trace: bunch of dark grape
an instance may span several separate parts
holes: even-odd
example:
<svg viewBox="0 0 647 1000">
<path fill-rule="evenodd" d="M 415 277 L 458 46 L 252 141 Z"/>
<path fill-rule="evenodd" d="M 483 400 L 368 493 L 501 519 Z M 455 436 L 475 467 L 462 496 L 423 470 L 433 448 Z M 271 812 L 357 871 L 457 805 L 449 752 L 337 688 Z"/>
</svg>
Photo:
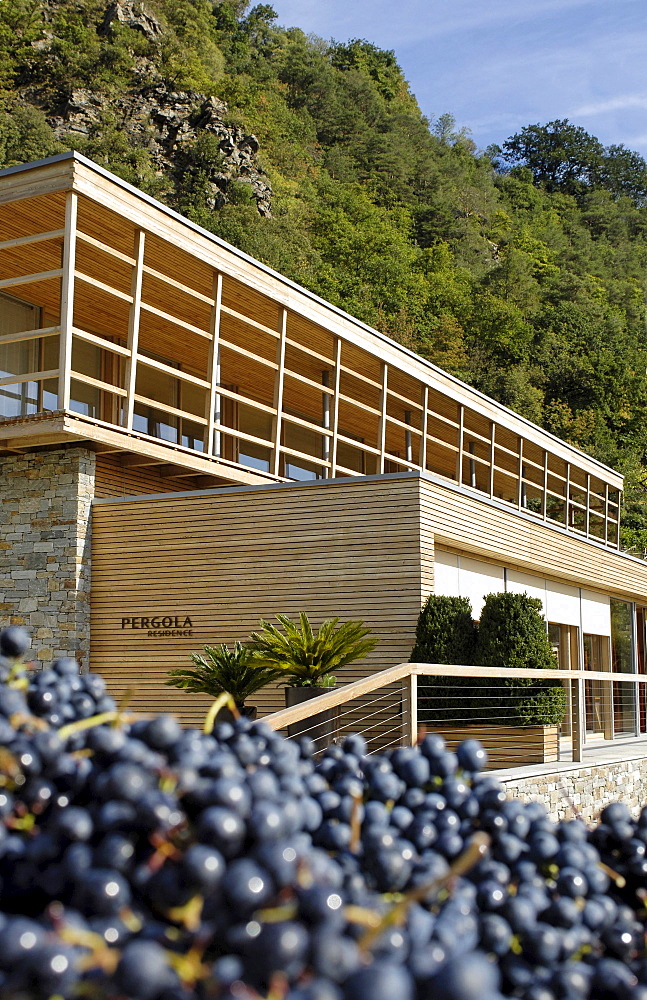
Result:
<svg viewBox="0 0 647 1000">
<path fill-rule="evenodd" d="M 261 721 L 216 722 L 211 732 L 183 729 L 171 716 L 132 720 L 107 697 L 100 677 L 79 674 L 67 659 L 31 678 L 21 665 L 30 640 L 16 627 L 0 632 L 0 1000 L 90 997 L 102 1000 L 418 1000 L 647 1000 L 647 952 L 645 944 L 647 808 L 636 821 L 622 804 L 609 805 L 594 828 L 576 819 L 553 824 L 540 804 L 508 800 L 497 781 L 482 772 L 486 759 L 481 744 L 469 739 L 454 754 L 433 734 L 418 746 L 368 756 L 362 736 L 349 736 L 316 758 L 309 740 L 286 741 Z"/>
</svg>

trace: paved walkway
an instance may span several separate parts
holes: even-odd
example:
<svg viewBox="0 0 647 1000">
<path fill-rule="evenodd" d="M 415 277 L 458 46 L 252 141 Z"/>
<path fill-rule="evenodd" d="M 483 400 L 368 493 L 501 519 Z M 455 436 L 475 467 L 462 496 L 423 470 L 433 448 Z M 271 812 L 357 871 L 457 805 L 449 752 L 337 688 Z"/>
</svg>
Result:
<svg viewBox="0 0 647 1000">
<path fill-rule="evenodd" d="M 547 775 L 556 775 L 581 770 L 588 767 L 602 766 L 640 759 L 647 759 L 647 735 L 639 737 L 619 736 L 613 740 L 593 739 L 585 744 L 582 762 L 573 762 L 571 758 L 571 744 L 569 738 L 562 738 L 560 742 L 560 761 L 543 764 L 522 766 L 495 770 L 488 772 L 502 781 Z"/>
</svg>

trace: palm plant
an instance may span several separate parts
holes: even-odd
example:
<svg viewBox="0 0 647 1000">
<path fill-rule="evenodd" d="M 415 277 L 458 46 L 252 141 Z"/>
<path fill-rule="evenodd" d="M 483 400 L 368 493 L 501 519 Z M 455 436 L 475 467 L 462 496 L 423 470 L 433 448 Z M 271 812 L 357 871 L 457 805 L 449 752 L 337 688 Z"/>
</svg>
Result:
<svg viewBox="0 0 647 1000">
<path fill-rule="evenodd" d="M 371 631 L 360 621 L 348 621 L 341 624 L 338 617 L 324 621 L 318 631 L 314 632 L 306 614 L 301 611 L 298 624 L 282 614 L 276 616 L 283 631 L 272 623 L 262 620 L 260 631 L 251 633 L 249 644 L 255 662 L 260 667 L 276 670 L 288 678 L 288 687 L 329 687 L 335 684 L 334 671 L 367 654 L 375 647 L 377 639 L 367 637 Z"/>
<path fill-rule="evenodd" d="M 225 692 L 229 693 L 239 709 L 243 707 L 246 699 L 258 690 L 280 676 L 281 671 L 275 667 L 264 665 L 255 661 L 249 648 L 237 642 L 232 650 L 225 644 L 218 646 L 205 646 L 203 652 L 195 652 L 190 655 L 194 666 L 171 670 L 166 685 L 176 687 L 192 693 L 205 693 L 215 698 Z"/>
</svg>

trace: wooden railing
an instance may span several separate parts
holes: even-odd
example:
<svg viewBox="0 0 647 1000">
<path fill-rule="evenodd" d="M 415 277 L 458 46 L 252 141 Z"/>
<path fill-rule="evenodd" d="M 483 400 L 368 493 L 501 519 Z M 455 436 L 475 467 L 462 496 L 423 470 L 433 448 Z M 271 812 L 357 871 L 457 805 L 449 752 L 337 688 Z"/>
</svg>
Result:
<svg viewBox="0 0 647 1000">
<path fill-rule="evenodd" d="M 299 705 L 284 709 L 264 717 L 263 721 L 275 730 L 285 730 L 334 710 L 342 711 L 347 720 L 343 727 L 360 733 L 376 726 L 367 722 L 378 714 L 375 708 L 383 691 L 383 714 L 391 713 L 388 721 L 395 721 L 399 731 L 397 742 L 404 745 L 415 745 L 420 735 L 418 710 L 420 690 L 419 678 L 454 677 L 458 678 L 528 680 L 561 680 L 566 692 L 567 710 L 561 730 L 569 736 L 570 760 L 581 763 L 586 739 L 586 720 L 585 683 L 598 683 L 606 701 L 608 719 L 610 710 L 611 725 L 606 724 L 604 736 L 608 739 L 613 737 L 613 708 L 614 684 L 629 684 L 632 688 L 632 701 L 635 724 L 632 733 L 623 728 L 623 736 L 645 736 L 645 708 L 647 675 L 590 670 L 538 669 L 519 670 L 507 668 L 435 664 L 401 663 L 351 683 L 335 688 Z M 454 726 L 463 724 L 467 739 L 471 720 L 466 713 L 461 720 L 453 720 Z M 442 730 L 443 724 L 434 725 L 426 721 L 425 728 Z M 392 745 L 396 740 L 387 740 L 386 745 Z M 397 727 L 386 727 L 390 733 Z"/>
</svg>

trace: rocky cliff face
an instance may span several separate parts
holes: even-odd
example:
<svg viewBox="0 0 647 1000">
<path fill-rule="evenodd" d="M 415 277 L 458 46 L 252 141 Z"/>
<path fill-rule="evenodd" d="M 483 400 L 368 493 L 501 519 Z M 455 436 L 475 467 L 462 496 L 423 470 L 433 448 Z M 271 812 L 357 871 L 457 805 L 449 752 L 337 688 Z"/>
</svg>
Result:
<svg viewBox="0 0 647 1000">
<path fill-rule="evenodd" d="M 268 177 L 257 161 L 259 143 L 256 137 L 227 122 L 228 108 L 224 101 L 193 91 L 172 91 L 162 80 L 152 59 L 146 57 L 135 57 L 141 87 L 113 97 L 88 89 L 74 89 L 64 106 L 47 117 L 58 139 L 73 147 L 78 137 L 86 137 L 101 126 L 107 111 L 135 146 L 147 148 L 154 167 L 160 175 L 171 176 L 178 170 L 192 170 L 188 150 L 202 135 L 210 135 L 216 138 L 220 156 L 206 168 L 201 163 L 201 173 L 205 176 L 207 205 L 216 210 L 230 201 L 232 182 L 249 184 L 259 215 L 270 217 L 272 190 Z M 163 34 L 163 26 L 142 4 L 131 0 L 114 0 L 107 6 L 103 20 L 97 29 L 99 34 L 107 34 L 115 22 L 121 22 L 143 33 L 148 40 L 157 41 Z"/>
</svg>

